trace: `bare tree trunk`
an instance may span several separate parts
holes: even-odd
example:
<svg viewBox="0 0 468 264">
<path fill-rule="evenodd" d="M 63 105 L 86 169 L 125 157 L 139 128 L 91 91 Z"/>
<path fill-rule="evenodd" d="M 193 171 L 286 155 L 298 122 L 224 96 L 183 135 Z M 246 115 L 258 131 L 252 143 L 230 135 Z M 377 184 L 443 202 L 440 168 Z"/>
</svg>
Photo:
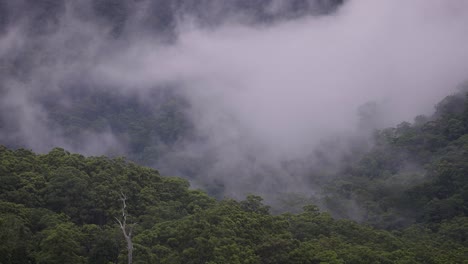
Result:
<svg viewBox="0 0 468 264">
<path fill-rule="evenodd" d="M 127 225 L 126 202 L 127 198 L 122 192 L 120 200 L 122 201 L 122 220 L 119 220 L 116 216 L 115 218 L 117 222 L 118 222 L 123 233 L 125 239 L 127 243 L 128 259 L 128 264 L 132 264 L 133 250 L 132 234 L 133 226 L 135 225 L 131 225 L 127 226 Z"/>
</svg>

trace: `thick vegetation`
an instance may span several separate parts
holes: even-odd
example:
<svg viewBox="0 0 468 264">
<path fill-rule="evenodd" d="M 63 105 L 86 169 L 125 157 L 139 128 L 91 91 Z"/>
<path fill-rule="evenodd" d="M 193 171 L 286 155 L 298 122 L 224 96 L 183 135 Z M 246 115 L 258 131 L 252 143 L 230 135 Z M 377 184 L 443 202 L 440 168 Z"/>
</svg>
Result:
<svg viewBox="0 0 468 264">
<path fill-rule="evenodd" d="M 83 130 L 93 133 L 112 133 L 125 148 L 126 157 L 139 164 L 152 165 L 164 154 L 171 151 L 171 149 L 179 140 L 191 138 L 192 124 L 185 113 L 189 106 L 187 101 L 173 89 L 158 89 L 149 96 L 151 102 L 145 102 L 136 96 L 126 96 L 108 91 L 92 91 L 80 87 L 79 91 L 67 91 L 66 95 L 60 94 L 61 99 L 67 98 L 68 104 L 64 105 L 60 103 L 60 99 L 53 95 L 47 94 L 42 101 L 49 114 L 49 126 L 63 132 L 64 136 L 72 146 L 80 146 L 83 135 Z M 123 151 L 116 150 L 119 155 Z"/>
<path fill-rule="evenodd" d="M 301 214 L 272 215 L 259 196 L 249 196 L 243 201 L 227 200 L 217 201 L 198 190 L 190 190 L 188 182 L 178 178 L 161 177 L 157 171 L 130 163 L 121 158 L 111 159 L 104 157 L 86 157 L 57 148 L 44 155 L 38 155 L 24 149 L 12 150 L 0 147 L 0 236 L 2 242 L 0 248 L 0 263 L 126 263 L 127 247 L 116 218 L 121 220 L 122 210 L 121 194 L 126 196 L 127 224 L 133 227 L 133 263 L 462 263 L 468 254 L 466 236 L 468 228 L 466 217 L 461 213 L 446 216 L 444 210 L 433 209 L 431 216 L 439 214 L 437 230 L 430 229 L 431 225 L 419 224 L 397 231 L 380 230 L 348 220 L 336 220 L 313 205 L 306 206 Z M 452 183 L 436 181 L 430 186 L 452 186 Z M 458 188 L 447 190 L 458 196 Z M 442 202 L 446 199 L 437 198 Z"/>
<path fill-rule="evenodd" d="M 358 210 L 362 220 L 382 228 L 399 228 L 407 226 L 412 223 L 419 223 L 427 225 L 433 230 L 443 229 L 452 223 L 466 223 L 468 210 L 468 180 L 466 176 L 468 172 L 468 101 L 464 94 L 459 94 L 448 96 L 437 105 L 435 114 L 431 117 L 417 116 L 413 124 L 405 122 L 394 128 L 389 128 L 376 133 L 376 146 L 359 161 L 347 167 L 337 179 L 330 183 L 327 191 L 328 197 L 324 203 L 335 212 L 342 212 L 344 217 L 352 217 L 351 213 L 345 213 L 352 204 L 359 206 Z M 467 235 L 467 230 L 463 231 L 459 229 L 455 233 Z M 352 209 L 356 212 L 356 206 Z"/>
<path fill-rule="evenodd" d="M 22 148 L 25 139 L 16 135 L 20 125 L 7 105 L 0 106 L 0 129 L 3 135 L 0 147 L 0 263 L 127 263 L 129 239 L 133 246 L 133 263 L 202 263 L 213 264 L 235 263 L 468 263 L 468 99 L 461 93 L 446 98 L 436 106 L 436 113 L 431 117 L 419 116 L 412 122 L 375 132 L 375 145 L 369 152 L 349 160 L 343 168 L 322 172 L 319 167 L 310 180 L 324 191 L 314 199 L 318 205 L 308 204 L 298 213 L 273 214 L 259 196 L 251 195 L 240 201 L 229 199 L 217 200 L 202 191 L 190 189 L 186 179 L 161 176 L 155 169 L 143 167 L 122 158 L 86 157 L 57 147 L 47 154 L 37 154 Z M 107 0 L 85 1 L 80 4 L 67 0 L 36 0 L 0 1 L 0 36 L 7 36 L 12 26 L 25 33 L 25 42 L 11 52 L 5 52 L 0 60 L 0 94 L 5 97 L 16 88 L 7 83 L 28 83 L 38 74 L 38 66 L 53 64 L 58 57 L 56 39 L 64 31 L 68 15 L 105 33 L 105 38 L 121 41 L 133 34 L 154 35 L 162 41 L 174 41 L 176 28 L 182 12 L 203 26 L 213 27 L 240 13 L 245 14 L 245 23 L 260 25 L 310 15 L 326 14 L 336 9 L 344 0 L 291 0 L 278 11 L 271 10 L 272 0 L 237 0 L 218 6 L 215 0 L 194 1 L 158 0 L 139 1 Z M 186 115 L 190 108 L 188 101 L 177 94 L 177 89 L 158 87 L 148 102 L 134 94 L 119 94 L 114 87 L 106 87 L 82 77 L 85 73 L 77 70 L 76 76 L 71 73 L 58 87 L 47 92 L 48 83 L 32 82 L 39 92 L 28 91 L 40 107 L 31 109 L 43 110 L 47 116 L 45 125 L 67 139 L 70 147 L 80 146 L 87 133 L 110 133 L 122 144 L 129 159 L 140 164 L 153 165 L 180 142 L 194 137 L 194 126 Z M 66 43 L 77 43 L 63 54 L 67 63 L 87 53 L 81 50 L 81 39 L 88 39 L 77 34 L 70 38 L 64 37 Z M 199 173 L 193 164 L 184 160 L 177 165 L 187 170 L 186 177 Z M 277 195 L 292 206 L 303 202 L 302 196 Z M 218 193 L 219 184 L 210 182 L 210 193 Z M 281 208 L 285 211 L 298 211 L 291 208 Z M 73 7 L 79 7 L 77 12 L 71 12 Z"/>
</svg>

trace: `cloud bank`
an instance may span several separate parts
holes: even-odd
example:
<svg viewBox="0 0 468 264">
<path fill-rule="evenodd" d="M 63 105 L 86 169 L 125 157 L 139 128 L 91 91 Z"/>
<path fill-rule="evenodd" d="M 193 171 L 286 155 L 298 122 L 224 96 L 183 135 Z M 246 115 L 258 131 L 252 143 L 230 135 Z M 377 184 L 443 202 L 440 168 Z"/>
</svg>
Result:
<svg viewBox="0 0 468 264">
<path fill-rule="evenodd" d="M 185 176 L 190 169 L 195 185 L 223 185 L 225 195 L 241 196 L 248 192 L 265 193 L 280 191 L 313 192 L 313 173 L 320 164 L 316 152 L 328 145 L 327 156 L 337 157 L 349 148 L 346 138 L 362 134 L 362 118 L 359 114 L 360 107 L 371 101 L 379 114 L 371 128 L 394 125 L 420 114 L 429 114 L 440 99 L 453 92 L 468 77 L 468 3 L 463 0 L 422 0 L 398 1 L 348 0 L 333 13 L 321 16 L 303 15 L 289 19 L 260 23 L 246 23 L 242 13 L 236 13 L 221 23 L 207 26 L 181 9 L 173 26 L 172 38 L 162 40 L 158 34 L 147 34 L 137 26 L 142 9 L 133 6 L 121 39 L 117 40 L 102 36 L 108 28 L 94 26 L 76 18 L 73 5 L 68 5 L 59 28 L 48 40 L 38 40 L 54 58 L 47 67 L 42 62 L 19 84 L 3 83 L 4 95 L 1 106 L 17 121 L 17 129 L 28 147 L 43 149 L 51 145 L 68 145 L 59 131 L 51 131 L 47 124 L 47 114 L 35 102 L 34 90 L 59 88 L 76 80 L 90 79 L 96 89 L 113 89 L 124 95 L 139 95 L 143 104 L 152 104 L 151 91 L 163 86 L 175 87 L 191 104 L 187 114 L 194 125 L 196 139 L 181 140 L 174 148 L 154 164 L 164 172 Z M 108 148 L 125 149 L 109 130 L 102 134 L 83 133 L 83 147 L 77 150 L 104 154 Z M 6 54 L 19 45 L 25 45 L 21 30 L 15 31 L 14 26 L 0 40 L 0 54 Z M 287 1 L 270 2 L 267 10 L 278 13 Z"/>
</svg>

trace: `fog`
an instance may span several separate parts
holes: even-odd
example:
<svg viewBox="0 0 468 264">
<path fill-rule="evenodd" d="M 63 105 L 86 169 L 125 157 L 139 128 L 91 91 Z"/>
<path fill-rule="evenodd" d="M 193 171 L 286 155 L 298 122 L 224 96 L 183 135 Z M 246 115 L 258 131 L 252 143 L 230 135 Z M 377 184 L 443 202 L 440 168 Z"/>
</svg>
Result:
<svg viewBox="0 0 468 264">
<path fill-rule="evenodd" d="M 105 34 L 111 29 L 103 23 L 83 19 L 77 10 L 87 10 L 80 4 L 65 3 L 56 29 L 46 37 L 27 35 L 22 21 L 8 27 L 0 40 L 0 55 L 5 58 L 14 57 L 27 50 L 34 54 L 21 62 L 34 64 L 18 74 L 2 69 L 2 96 L 0 105 L 4 124 L 0 133 L 0 143 L 26 147 L 39 151 L 48 151 L 53 145 L 88 154 L 125 153 L 125 142 L 120 142 L 110 128 L 99 134 L 82 128 L 79 144 L 70 143 L 59 128 L 48 126 L 48 113 L 36 100 L 44 91 L 55 93 L 59 101 L 65 86 L 72 86 L 73 82 L 92 83 L 92 89 L 112 89 L 124 96 L 139 96 L 142 104 L 152 104 L 151 91 L 163 87 L 174 87 L 191 104 L 186 114 L 194 125 L 194 137 L 180 140 L 153 165 L 164 173 L 190 177 L 194 186 L 223 185 L 223 195 L 239 197 L 249 193 L 301 192 L 310 194 L 316 192 L 311 177 L 318 173 L 326 174 L 338 166 L 339 158 L 350 150 L 352 144 L 370 145 L 370 130 L 395 125 L 403 121 L 411 121 L 417 114 L 431 114 L 436 103 L 453 92 L 468 77 L 468 2 L 463 0 L 349 0 L 328 14 L 304 14 L 255 22 L 240 12 L 232 12 L 223 20 L 218 17 L 227 10 L 220 4 L 212 8 L 216 23 L 202 23 L 196 16 L 179 9 L 174 23 L 170 24 L 171 32 L 149 34 L 141 25 L 145 6 L 132 6 L 120 39 L 112 38 Z M 371 101 L 375 108 L 373 124 L 364 124 L 358 109 Z M 273 1 L 264 9 L 273 14 L 280 14 L 288 1 Z M 325 151 L 328 160 L 335 161 L 324 168 L 316 153 Z M 185 175 L 189 167 L 192 175 Z M 38 46 L 37 54 L 32 49 Z"/>
</svg>

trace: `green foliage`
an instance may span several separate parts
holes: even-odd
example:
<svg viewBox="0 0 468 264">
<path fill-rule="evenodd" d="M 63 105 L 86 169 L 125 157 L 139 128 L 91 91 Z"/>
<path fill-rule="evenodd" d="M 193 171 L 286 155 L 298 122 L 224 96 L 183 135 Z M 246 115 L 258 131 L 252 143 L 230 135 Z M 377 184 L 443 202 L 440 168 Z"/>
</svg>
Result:
<svg viewBox="0 0 468 264">
<path fill-rule="evenodd" d="M 52 228 L 41 231 L 37 236 L 40 237 L 39 248 L 36 254 L 36 262 L 39 263 L 81 263 L 85 263 L 85 258 L 83 255 L 83 250 L 80 244 L 82 238 L 82 234 L 78 228 L 73 224 L 68 222 L 59 224 Z"/>
<path fill-rule="evenodd" d="M 64 131 L 66 137 L 72 145 L 81 145 L 82 130 L 100 133 L 111 131 L 121 142 L 126 142 L 127 156 L 132 160 L 141 164 L 152 165 L 182 137 L 189 137 L 192 130 L 192 125 L 185 113 L 189 106 L 188 102 L 171 89 L 159 89 L 153 96 L 154 100 L 148 103 L 136 96 L 124 96 L 115 92 L 107 91 L 95 91 L 91 89 L 81 88 L 79 92 L 69 91 L 68 95 L 69 105 L 65 106 L 54 99 L 54 95 L 50 95 L 44 99 L 44 106 L 50 113 L 50 125 Z M 112 14 L 125 7 L 125 1 L 101 0 L 95 2 L 96 7 L 102 12 L 107 13 L 114 19 L 121 19 L 116 15 Z"/>
<path fill-rule="evenodd" d="M 4 202 L 0 202 L 0 242 L 0 263 L 27 263 L 31 261 L 31 256 L 29 256 L 30 248 L 28 241 L 30 241 L 32 236 L 29 226 L 29 221 L 26 210 L 23 206 L 11 203 Z"/>
<path fill-rule="evenodd" d="M 401 229 L 415 222 L 429 225 L 432 230 L 437 230 L 442 222 L 458 217 L 466 217 L 468 212 L 468 180 L 466 176 L 468 172 L 468 99 L 460 93 L 446 98 L 437 105 L 435 114 L 430 117 L 418 116 L 413 124 L 404 122 L 394 128 L 390 128 L 376 132 L 376 145 L 356 163 L 350 165 L 337 177 L 329 183 L 324 203 L 337 216 L 354 218 L 382 228 Z"/>
<path fill-rule="evenodd" d="M 241 264 L 334 263 L 463 263 L 467 256 L 468 219 L 466 215 L 466 176 L 468 165 L 464 156 L 468 145 L 466 136 L 462 135 L 453 140 L 445 138 L 449 145 L 439 147 L 435 150 L 420 147 L 421 141 L 409 139 L 420 135 L 414 130 L 427 125 L 422 122 L 418 125 L 403 124 L 391 132 L 385 131 L 386 143 L 382 142 L 354 166 L 347 168 L 347 178 L 338 178 L 329 185 L 326 203 L 337 209 L 361 208 L 367 222 L 375 227 L 368 226 L 349 220 L 337 220 L 313 204 L 305 205 L 301 213 L 272 215 L 260 196 L 250 195 L 243 201 L 228 200 L 217 201 L 201 191 L 189 189 L 189 183 L 185 180 L 173 177 L 161 177 L 156 170 L 138 166 L 121 158 L 85 157 L 57 148 L 44 155 L 38 155 L 24 149 L 12 150 L 0 146 L 0 240 L 0 263 L 124 263 L 126 259 L 126 245 L 115 219 L 121 215 L 120 193 L 125 193 L 127 200 L 128 223 L 134 224 L 134 263 L 237 263 Z M 435 158 L 427 160 L 426 170 L 421 169 L 402 172 L 409 157 L 419 160 L 426 159 L 426 152 L 434 153 Z M 416 219 L 419 223 L 410 226 L 405 218 Z M 400 230 L 391 232 L 376 227 Z"/>
</svg>

